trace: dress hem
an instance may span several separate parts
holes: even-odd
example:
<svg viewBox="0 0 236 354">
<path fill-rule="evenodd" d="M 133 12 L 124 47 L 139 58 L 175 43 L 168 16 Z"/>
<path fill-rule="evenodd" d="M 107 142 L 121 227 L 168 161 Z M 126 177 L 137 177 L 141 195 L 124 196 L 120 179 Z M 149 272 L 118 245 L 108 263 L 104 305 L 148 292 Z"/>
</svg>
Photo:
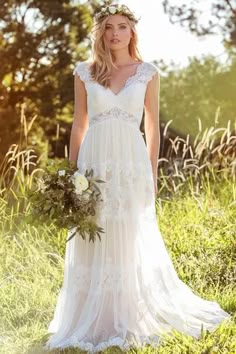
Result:
<svg viewBox="0 0 236 354">
<path fill-rule="evenodd" d="M 59 344 L 55 345 L 49 343 L 50 339 L 43 348 L 46 349 L 55 349 L 76 348 L 87 351 L 88 354 L 93 354 L 107 349 L 113 346 L 118 346 L 121 350 L 126 351 L 130 350 L 131 348 L 138 349 L 144 349 L 145 346 L 150 345 L 155 348 L 160 346 L 165 336 L 173 336 L 175 331 L 185 335 L 191 336 L 197 340 L 201 338 L 202 331 L 207 331 L 211 332 L 216 331 L 220 324 L 230 321 L 232 319 L 231 315 L 227 314 L 224 318 L 220 318 L 217 322 L 208 326 L 208 328 L 203 326 L 201 331 L 197 333 L 193 334 L 188 334 L 174 329 L 174 328 L 170 331 L 164 331 L 162 335 L 153 334 L 153 335 L 139 337 L 139 340 L 133 339 L 122 339 L 121 337 L 117 337 L 111 338 L 106 341 L 95 345 L 89 342 L 79 341 L 73 336 L 66 340 L 60 342 Z"/>
</svg>

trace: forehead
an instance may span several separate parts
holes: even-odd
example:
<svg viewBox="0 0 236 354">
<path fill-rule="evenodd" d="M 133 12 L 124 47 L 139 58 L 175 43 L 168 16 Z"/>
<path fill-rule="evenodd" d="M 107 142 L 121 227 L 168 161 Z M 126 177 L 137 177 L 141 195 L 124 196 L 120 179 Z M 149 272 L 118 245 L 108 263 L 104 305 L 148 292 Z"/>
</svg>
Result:
<svg viewBox="0 0 236 354">
<path fill-rule="evenodd" d="M 119 24 L 123 23 L 128 24 L 128 22 L 126 16 L 124 16 L 116 14 L 117 15 L 113 15 L 109 16 L 106 22 L 106 24 L 115 25 L 115 24 Z"/>
</svg>

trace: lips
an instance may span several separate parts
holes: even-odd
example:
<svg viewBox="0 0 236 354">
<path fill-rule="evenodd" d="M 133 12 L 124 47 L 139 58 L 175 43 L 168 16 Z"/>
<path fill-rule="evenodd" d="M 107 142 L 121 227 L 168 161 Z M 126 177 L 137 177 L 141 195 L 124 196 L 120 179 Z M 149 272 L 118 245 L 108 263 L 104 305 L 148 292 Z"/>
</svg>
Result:
<svg viewBox="0 0 236 354">
<path fill-rule="evenodd" d="M 115 39 L 111 40 L 112 43 L 119 43 L 121 41 L 117 39 L 113 40 Z"/>
</svg>

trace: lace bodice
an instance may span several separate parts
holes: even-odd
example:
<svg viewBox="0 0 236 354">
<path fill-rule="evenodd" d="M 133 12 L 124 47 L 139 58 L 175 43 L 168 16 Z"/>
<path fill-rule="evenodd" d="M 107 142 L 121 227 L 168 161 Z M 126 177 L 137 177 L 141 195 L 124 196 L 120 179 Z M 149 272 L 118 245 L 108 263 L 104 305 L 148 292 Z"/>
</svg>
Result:
<svg viewBox="0 0 236 354">
<path fill-rule="evenodd" d="M 159 73 L 158 69 L 154 64 L 147 62 L 143 62 L 139 64 L 134 75 L 130 76 L 121 90 L 116 95 L 110 88 L 106 88 L 92 79 L 90 72 L 90 61 L 85 61 L 77 64 L 73 72 L 74 75 L 77 74 L 85 84 L 87 96 L 87 106 L 89 121 L 89 126 L 91 126 L 112 119 L 118 119 L 124 121 L 134 127 L 139 129 L 141 123 L 143 112 L 145 95 L 147 84 L 152 78 L 154 74 Z"/>
<path fill-rule="evenodd" d="M 92 168 L 94 172 L 93 178 L 106 182 L 98 185 L 101 192 L 101 199 L 95 209 L 94 220 L 97 225 L 103 228 L 104 232 L 101 236 L 101 241 L 97 240 L 93 243 L 82 239 L 79 234 L 66 243 L 64 277 L 53 318 L 47 330 L 52 333 L 46 344 L 45 349 L 62 349 L 72 347 L 85 350 L 90 354 L 97 353 L 115 345 L 126 351 L 131 349 L 139 353 L 158 346 L 164 333 L 171 334 L 172 330 L 179 331 L 197 338 L 201 337 L 203 330 L 212 330 L 224 319 L 231 317 L 215 302 L 203 299 L 194 294 L 191 290 L 178 276 L 166 248 L 159 229 L 155 209 L 154 182 L 152 167 L 147 148 L 138 126 L 141 120 L 147 83 L 158 70 L 155 66 L 145 62 L 141 64 L 135 74 L 128 79 L 118 95 L 91 80 L 87 62 L 77 64 L 75 71 L 85 83 L 87 95 L 89 123 L 89 127 L 80 145 L 77 161 L 77 166 L 81 174 Z M 68 230 L 68 238 L 76 231 L 76 227 Z M 145 344 L 150 344 L 149 348 L 144 348 Z"/>
</svg>

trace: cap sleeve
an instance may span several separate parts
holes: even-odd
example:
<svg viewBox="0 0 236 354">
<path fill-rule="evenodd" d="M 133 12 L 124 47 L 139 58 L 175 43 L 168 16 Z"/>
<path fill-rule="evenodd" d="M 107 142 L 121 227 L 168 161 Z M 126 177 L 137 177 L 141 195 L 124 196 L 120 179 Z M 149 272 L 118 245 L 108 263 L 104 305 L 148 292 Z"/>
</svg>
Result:
<svg viewBox="0 0 236 354">
<path fill-rule="evenodd" d="M 151 80 L 153 76 L 157 73 L 160 75 L 158 76 L 161 76 L 160 71 L 160 69 L 154 64 L 149 62 L 147 67 L 146 76 L 147 82 Z"/>
<path fill-rule="evenodd" d="M 87 62 L 79 62 L 75 67 L 73 71 L 73 75 L 77 74 L 80 78 L 82 81 L 86 82 L 90 80 L 90 78 L 88 64 Z"/>
</svg>

